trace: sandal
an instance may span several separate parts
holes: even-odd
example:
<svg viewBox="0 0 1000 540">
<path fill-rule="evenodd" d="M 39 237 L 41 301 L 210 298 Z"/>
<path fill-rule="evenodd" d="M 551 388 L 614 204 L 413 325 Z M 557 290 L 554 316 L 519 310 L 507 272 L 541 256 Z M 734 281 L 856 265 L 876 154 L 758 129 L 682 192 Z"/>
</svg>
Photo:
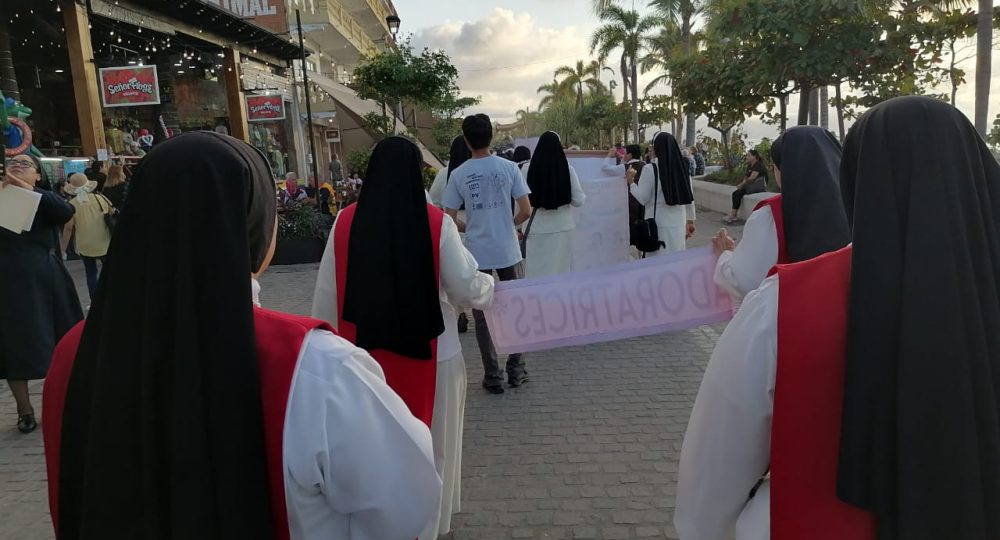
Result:
<svg viewBox="0 0 1000 540">
<path fill-rule="evenodd" d="M 17 428 L 21 433 L 26 434 L 30 433 L 36 430 L 38 425 L 33 412 L 32 413 L 20 414 L 18 416 Z"/>
</svg>

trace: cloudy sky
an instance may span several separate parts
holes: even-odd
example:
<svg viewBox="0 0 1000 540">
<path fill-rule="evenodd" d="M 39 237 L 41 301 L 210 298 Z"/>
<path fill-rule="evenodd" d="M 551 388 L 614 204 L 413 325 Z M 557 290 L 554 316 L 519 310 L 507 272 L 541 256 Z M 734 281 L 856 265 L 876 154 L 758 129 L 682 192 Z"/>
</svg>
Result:
<svg viewBox="0 0 1000 540">
<path fill-rule="evenodd" d="M 482 102 L 476 111 L 486 113 L 500 121 L 512 121 L 516 110 L 527 107 L 536 108 L 539 98 L 535 89 L 552 80 L 552 72 L 559 66 L 573 64 L 579 59 L 590 60 L 589 39 L 598 22 L 591 10 L 591 0 L 507 0 L 502 3 L 490 0 L 393 0 L 402 20 L 401 33 L 411 33 L 415 45 L 441 49 L 447 52 L 460 72 L 460 86 L 464 95 L 482 97 Z M 968 83 L 960 88 L 957 105 L 971 116 L 973 105 L 974 61 L 966 66 Z M 774 135 L 774 128 L 752 119 L 744 127 L 751 139 Z M 1000 97 L 1000 53 L 994 56 L 994 96 Z M 1000 112 L 1000 99 L 994 99 L 990 116 Z M 698 128 L 714 136 L 700 121 Z M 789 111 L 795 111 L 798 103 L 793 99 Z M 646 1 L 636 0 L 637 6 L 644 6 Z M 611 74 L 605 73 L 603 77 L 606 83 Z"/>
</svg>

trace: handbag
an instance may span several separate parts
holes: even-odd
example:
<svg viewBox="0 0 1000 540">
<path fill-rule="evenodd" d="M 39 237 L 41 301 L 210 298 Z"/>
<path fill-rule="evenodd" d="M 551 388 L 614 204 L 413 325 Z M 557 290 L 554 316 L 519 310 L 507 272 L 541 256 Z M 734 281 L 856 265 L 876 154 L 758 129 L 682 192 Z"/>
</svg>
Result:
<svg viewBox="0 0 1000 540">
<path fill-rule="evenodd" d="M 538 208 L 534 208 L 528 221 L 524 232 L 520 239 L 519 243 L 521 252 L 522 258 L 526 258 L 526 244 L 532 225 L 533 221 L 538 210 Z"/>
<path fill-rule="evenodd" d="M 665 243 L 661 241 L 658 236 L 658 227 L 656 221 L 656 216 L 659 181 L 657 167 L 653 164 L 654 178 L 654 195 L 652 203 L 654 207 L 653 217 L 631 225 L 630 236 L 636 248 L 644 254 L 654 252 L 665 247 Z"/>
<path fill-rule="evenodd" d="M 118 216 L 118 211 L 103 195 L 97 194 L 95 198 L 98 203 L 98 205 L 102 212 L 104 221 L 109 233 L 113 233 L 117 224 Z M 105 211 L 104 207 L 101 203 L 102 198 L 103 199 L 108 202 L 109 207 L 107 211 Z"/>
</svg>

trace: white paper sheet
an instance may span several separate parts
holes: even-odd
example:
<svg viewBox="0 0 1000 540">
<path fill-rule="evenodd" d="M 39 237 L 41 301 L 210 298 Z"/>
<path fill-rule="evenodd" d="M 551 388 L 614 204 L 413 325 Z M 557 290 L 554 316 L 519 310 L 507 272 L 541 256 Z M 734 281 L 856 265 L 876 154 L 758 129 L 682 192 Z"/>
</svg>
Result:
<svg viewBox="0 0 1000 540">
<path fill-rule="evenodd" d="M 0 226 L 19 235 L 23 231 L 30 231 L 41 199 L 41 194 L 14 186 L 0 186 Z"/>
</svg>

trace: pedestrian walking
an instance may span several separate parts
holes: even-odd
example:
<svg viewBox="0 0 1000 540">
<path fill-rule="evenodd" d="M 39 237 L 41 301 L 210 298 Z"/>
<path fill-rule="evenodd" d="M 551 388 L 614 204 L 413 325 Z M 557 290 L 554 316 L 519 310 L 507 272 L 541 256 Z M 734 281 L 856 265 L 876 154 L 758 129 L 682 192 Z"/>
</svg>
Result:
<svg viewBox="0 0 1000 540">
<path fill-rule="evenodd" d="M 489 149 L 493 134 L 491 119 L 483 114 L 466 117 L 463 122 L 463 136 L 471 152 L 471 158 L 451 174 L 442 202 L 448 215 L 456 219 L 460 208 L 465 207 L 466 220 L 456 220 L 459 230 L 465 232 L 466 245 L 477 261 L 482 272 L 495 273 L 502 282 L 523 277 L 522 258 L 515 228 L 528 220 L 531 214 L 531 206 L 528 196 L 530 192 L 516 165 L 510 161 L 491 155 Z M 484 368 L 483 388 L 494 394 L 503 393 L 503 372 L 499 367 L 496 353 L 483 311 L 474 309 L 475 330 Z M 529 379 L 523 358 L 520 354 L 509 355 L 506 366 L 507 382 L 512 387 L 520 386 Z M 516 213 L 513 207 L 514 201 L 518 207 Z"/>
<path fill-rule="evenodd" d="M 94 298 L 100 273 L 99 262 L 102 267 L 111 241 L 111 231 L 105 217 L 115 213 L 116 209 L 103 194 L 95 193 L 96 182 L 89 180 L 81 173 L 71 175 L 65 190 L 71 197 L 70 202 L 75 211 L 73 216 L 64 227 L 62 239 L 62 248 L 64 252 L 71 237 L 75 239 L 76 251 L 81 257 L 85 270 L 88 291 L 91 299 Z"/>
<path fill-rule="evenodd" d="M 45 378 L 56 342 L 75 324 L 84 317 L 73 281 L 65 267 L 59 249 L 59 234 L 64 224 L 73 217 L 74 207 L 51 189 L 45 171 L 36 157 L 26 154 L 8 158 L 1 188 L 6 189 L 16 187 L 33 191 L 42 197 L 30 229 L 19 234 L 0 228 L 0 378 L 6 379 L 15 399 L 17 408 L 17 427 L 23 434 L 36 430 L 37 422 L 28 391 L 28 381 Z"/>
<path fill-rule="evenodd" d="M 124 207 L 127 194 L 128 183 L 122 165 L 113 165 L 108 168 L 107 179 L 104 188 L 101 192 L 111 203 L 113 207 L 120 210 Z"/>
</svg>

